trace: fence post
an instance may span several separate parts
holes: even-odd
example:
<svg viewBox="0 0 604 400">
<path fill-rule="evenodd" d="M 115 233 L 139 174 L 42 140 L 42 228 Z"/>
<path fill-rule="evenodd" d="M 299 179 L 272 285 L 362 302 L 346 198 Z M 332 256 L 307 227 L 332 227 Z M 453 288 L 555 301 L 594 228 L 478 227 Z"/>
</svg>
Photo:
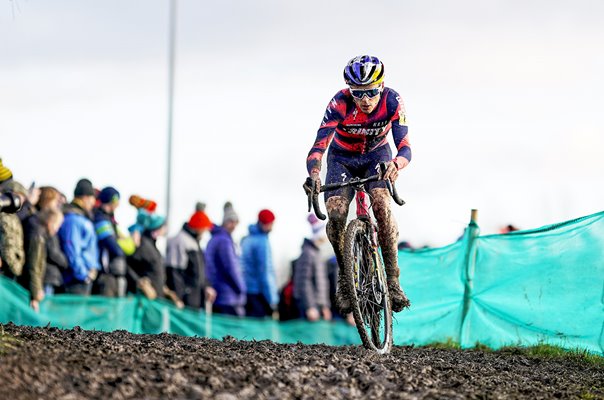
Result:
<svg viewBox="0 0 604 400">
<path fill-rule="evenodd" d="M 464 289 L 463 306 L 459 330 L 459 342 L 462 347 L 469 347 L 466 342 L 467 333 L 471 328 L 467 325 L 466 320 L 467 314 L 471 305 L 471 301 L 473 288 L 473 281 L 475 265 L 476 251 L 476 239 L 479 235 L 480 230 L 477 223 L 478 213 L 478 209 L 471 209 L 471 218 L 466 230 L 464 237 L 465 245 L 465 251 L 463 264 L 462 277 L 464 285 Z"/>
</svg>

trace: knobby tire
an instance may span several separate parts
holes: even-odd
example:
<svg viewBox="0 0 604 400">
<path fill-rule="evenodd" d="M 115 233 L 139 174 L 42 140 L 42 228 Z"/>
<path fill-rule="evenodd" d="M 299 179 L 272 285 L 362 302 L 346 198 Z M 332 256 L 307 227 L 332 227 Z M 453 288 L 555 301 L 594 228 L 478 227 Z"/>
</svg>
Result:
<svg viewBox="0 0 604 400">
<path fill-rule="evenodd" d="M 370 241 L 371 229 L 368 223 L 356 218 L 349 223 L 345 233 L 343 258 L 346 290 L 351 302 L 353 315 L 358 332 L 365 347 L 380 354 L 386 354 L 390 352 L 392 345 L 392 313 L 383 263 L 379 254 L 375 255 Z M 370 282 L 380 282 L 382 283 L 370 286 Z M 367 290 L 371 288 L 379 287 L 379 290 Z"/>
</svg>

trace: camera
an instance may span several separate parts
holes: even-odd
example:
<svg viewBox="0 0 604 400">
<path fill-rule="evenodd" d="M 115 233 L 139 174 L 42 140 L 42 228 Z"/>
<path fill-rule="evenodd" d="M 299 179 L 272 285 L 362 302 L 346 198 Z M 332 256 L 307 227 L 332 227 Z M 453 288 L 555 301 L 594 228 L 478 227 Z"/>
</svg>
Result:
<svg viewBox="0 0 604 400">
<path fill-rule="evenodd" d="M 0 212 L 7 213 L 16 213 L 21 209 L 22 205 L 21 198 L 16 194 L 12 192 L 6 192 L 0 194 Z"/>
</svg>

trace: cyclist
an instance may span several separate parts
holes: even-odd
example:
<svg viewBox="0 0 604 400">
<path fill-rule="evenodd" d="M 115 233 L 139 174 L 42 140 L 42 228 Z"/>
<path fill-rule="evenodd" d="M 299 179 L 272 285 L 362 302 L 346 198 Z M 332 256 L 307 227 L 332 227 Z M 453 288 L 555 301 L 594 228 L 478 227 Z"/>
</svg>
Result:
<svg viewBox="0 0 604 400">
<path fill-rule="evenodd" d="M 349 87 L 338 92 L 330 101 L 312 147 L 307 158 L 307 169 L 312 183 L 303 185 L 307 192 L 319 192 L 321 184 L 320 175 L 322 158 L 328 146 L 326 183 L 330 184 L 356 177 L 365 177 L 375 174 L 380 162 L 386 162 L 387 167 L 384 177 L 394 183 L 398 176 L 398 171 L 407 166 L 411 159 L 411 152 L 407 135 L 408 130 L 404 106 L 399 94 L 384 85 L 384 65 L 376 56 L 362 55 L 350 60 L 344 68 L 344 80 Z M 365 184 L 372 198 L 373 209 L 379 228 L 378 237 L 385 265 L 388 285 L 393 311 L 398 312 L 411 304 L 399 285 L 398 249 L 398 229 L 390 208 L 390 196 L 384 180 Z M 349 206 L 354 194 L 352 187 L 325 192 L 325 200 L 328 217 L 327 232 L 339 265 L 342 266 L 343 240 Z M 343 290 L 342 273 L 338 278 L 338 289 L 336 295 L 337 306 L 343 314 L 351 312 L 350 295 Z M 394 159 L 388 141 L 388 132 L 392 133 L 397 152 Z"/>
</svg>

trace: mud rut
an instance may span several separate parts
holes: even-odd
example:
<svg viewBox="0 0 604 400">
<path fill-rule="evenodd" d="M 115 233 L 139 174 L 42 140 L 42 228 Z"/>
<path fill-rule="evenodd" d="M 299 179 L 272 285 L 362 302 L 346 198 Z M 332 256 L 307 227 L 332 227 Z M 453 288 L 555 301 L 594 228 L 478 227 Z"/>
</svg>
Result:
<svg viewBox="0 0 604 400">
<path fill-rule="evenodd" d="M 506 353 L 433 349 L 395 346 L 389 356 L 377 356 L 357 346 L 293 345 L 276 344 L 268 341 L 241 341 L 226 337 L 223 341 L 163 334 L 159 335 L 136 335 L 123 331 L 108 333 L 93 331 L 22 327 L 9 324 L 3 326 L 5 333 L 20 339 L 0 349 L 0 399 L 64 399 L 97 398 L 101 399 L 158 398 L 180 399 L 213 398 L 221 400 L 234 399 L 316 399 L 361 398 L 426 399 L 604 398 L 604 367 L 570 360 L 545 360 Z"/>
</svg>

